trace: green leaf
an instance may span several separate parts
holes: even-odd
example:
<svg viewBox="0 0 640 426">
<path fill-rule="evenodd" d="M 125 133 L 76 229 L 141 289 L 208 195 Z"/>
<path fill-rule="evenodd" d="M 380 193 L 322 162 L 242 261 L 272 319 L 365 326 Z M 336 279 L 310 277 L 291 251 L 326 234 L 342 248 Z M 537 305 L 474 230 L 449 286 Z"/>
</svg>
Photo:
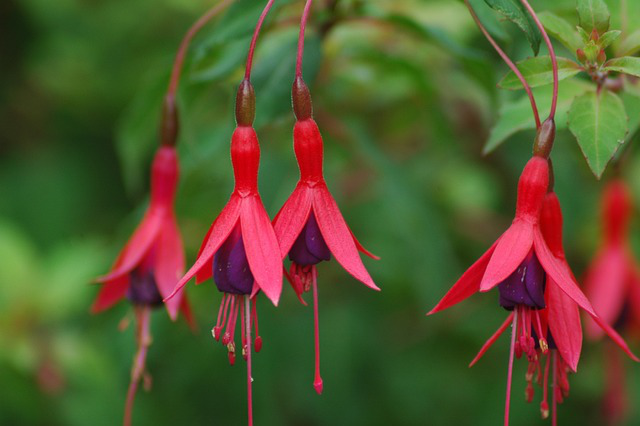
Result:
<svg viewBox="0 0 640 426">
<path fill-rule="evenodd" d="M 617 49 L 617 56 L 630 56 L 640 51 L 640 30 L 637 30 L 625 37 L 620 43 Z"/>
<path fill-rule="evenodd" d="M 484 0 L 488 5 L 509 20 L 515 23 L 524 33 L 533 51 L 534 55 L 538 54 L 541 41 L 541 35 L 535 23 L 529 14 L 519 0 Z"/>
<path fill-rule="evenodd" d="M 612 31 L 608 31 L 601 36 L 598 41 L 598 44 L 601 49 L 605 49 L 606 48 L 610 45 L 620 36 L 621 32 L 622 31 L 616 30 L 610 30 Z"/>
<path fill-rule="evenodd" d="M 493 127 L 483 150 L 484 155 L 490 153 L 513 135 L 524 130 L 535 129 L 535 123 L 533 119 L 529 99 L 524 95 L 513 101 L 506 102 L 501 106 L 498 119 Z M 559 87 L 559 95 L 556 116 L 556 125 L 558 130 L 565 128 L 567 112 L 574 98 L 593 87 L 593 85 L 577 78 L 560 82 Z M 551 102 L 551 92 L 547 87 L 532 89 L 541 113 L 547 110 Z"/>
<path fill-rule="evenodd" d="M 530 87 L 535 87 L 553 83 L 553 76 L 551 60 L 549 56 L 541 56 L 526 59 L 517 63 L 517 67 L 525 78 Z M 567 58 L 557 57 L 558 67 L 558 78 L 561 80 L 574 76 L 581 71 L 581 66 Z M 509 71 L 497 85 L 504 89 L 515 90 L 524 88 L 514 72 Z"/>
<path fill-rule="evenodd" d="M 627 56 L 625 57 L 615 58 L 608 61 L 604 64 L 604 69 L 608 71 L 614 71 L 638 77 L 640 77 L 640 57 L 631 57 Z"/>
<path fill-rule="evenodd" d="M 601 35 L 609 29 L 610 14 L 606 3 L 602 0 L 577 0 L 577 9 L 579 17 L 580 26 L 589 34 L 595 28 Z"/>
<path fill-rule="evenodd" d="M 537 14 L 547 32 L 552 36 L 559 40 L 564 46 L 575 54 L 576 50 L 582 47 L 583 42 L 580 36 L 576 31 L 574 26 L 556 14 L 546 11 Z"/>
<path fill-rule="evenodd" d="M 574 134 L 591 170 L 598 179 L 601 177 L 607 165 L 618 149 L 624 142 L 628 129 L 628 118 L 623 104 L 620 98 L 613 93 L 602 89 L 599 93 L 593 92 L 586 93 L 576 98 L 570 108 L 568 118 L 568 124 L 570 131 Z"/>
</svg>

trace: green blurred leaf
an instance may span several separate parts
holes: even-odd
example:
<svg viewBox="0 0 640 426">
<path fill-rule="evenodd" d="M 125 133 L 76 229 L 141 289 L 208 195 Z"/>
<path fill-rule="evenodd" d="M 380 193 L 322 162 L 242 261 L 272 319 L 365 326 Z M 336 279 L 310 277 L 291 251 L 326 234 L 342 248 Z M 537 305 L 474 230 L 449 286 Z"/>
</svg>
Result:
<svg viewBox="0 0 640 426">
<path fill-rule="evenodd" d="M 636 57 L 628 57 L 615 58 L 608 61 L 604 64 L 604 69 L 610 71 L 614 71 L 638 77 L 640 77 L 640 58 Z"/>
<path fill-rule="evenodd" d="M 541 35 L 533 20 L 519 0 L 485 0 L 486 3 L 492 8 L 517 25 L 524 33 L 533 51 L 534 55 L 538 54 L 541 41 Z"/>
<path fill-rule="evenodd" d="M 640 93 L 624 90 L 620 95 L 624 105 L 627 114 L 629 118 L 628 126 L 629 128 L 629 132 L 627 138 L 628 141 L 640 128 Z"/>
<path fill-rule="evenodd" d="M 210 49 L 199 52 L 196 58 L 190 73 L 190 79 L 196 82 L 210 81 L 214 81 L 226 78 L 235 71 L 242 67 L 246 59 L 247 54 L 246 50 L 250 42 L 250 37 L 246 36 L 211 47 Z"/>
<path fill-rule="evenodd" d="M 598 40 L 598 44 L 601 49 L 604 49 L 611 45 L 620 35 L 622 31 L 616 30 L 610 30 L 603 34 Z"/>
<path fill-rule="evenodd" d="M 581 149 L 592 171 L 599 180 L 607 165 L 618 149 L 624 142 L 628 129 L 628 118 L 623 104 L 619 97 L 613 93 L 605 90 L 598 92 L 588 92 L 576 98 L 570 108 L 568 119 L 569 128 L 576 138 Z"/>
<path fill-rule="evenodd" d="M 531 129 L 535 129 L 535 123 L 532 116 L 531 107 L 528 97 L 525 95 L 516 100 L 507 102 L 501 106 L 498 119 L 491 131 L 488 139 L 483 149 L 484 154 L 490 153 L 510 137 L 519 131 Z M 578 79 L 573 79 L 560 82 L 559 87 L 559 95 L 556 116 L 556 123 L 557 129 L 562 129 L 566 127 L 566 118 L 568 109 L 576 96 L 581 94 L 593 87 L 593 85 Z M 535 88 L 533 92 L 539 108 L 542 110 L 551 104 L 551 91 L 547 88 Z"/>
<path fill-rule="evenodd" d="M 624 37 L 618 46 L 616 52 L 618 56 L 628 56 L 633 55 L 639 51 L 640 51 L 640 30 L 637 30 L 632 33 Z"/>
<path fill-rule="evenodd" d="M 523 76 L 526 80 L 530 87 L 535 87 L 553 83 L 553 76 L 551 60 L 549 56 L 542 56 L 528 58 L 516 64 Z M 581 71 L 580 65 L 567 58 L 557 57 L 558 69 L 558 78 L 561 80 L 574 76 Z M 498 84 L 500 88 L 512 90 L 523 89 L 522 84 L 513 71 L 509 71 Z"/>
<path fill-rule="evenodd" d="M 605 32 L 609 29 L 610 14 L 606 3 L 602 0 L 577 0 L 577 9 L 579 18 L 580 26 L 589 34 L 594 28 L 601 34 Z"/>
<path fill-rule="evenodd" d="M 557 39 L 569 50 L 575 54 L 576 50 L 582 47 L 583 42 L 580 36 L 572 25 L 564 19 L 553 13 L 548 11 L 544 11 L 537 14 L 545 29 L 549 34 Z"/>
</svg>

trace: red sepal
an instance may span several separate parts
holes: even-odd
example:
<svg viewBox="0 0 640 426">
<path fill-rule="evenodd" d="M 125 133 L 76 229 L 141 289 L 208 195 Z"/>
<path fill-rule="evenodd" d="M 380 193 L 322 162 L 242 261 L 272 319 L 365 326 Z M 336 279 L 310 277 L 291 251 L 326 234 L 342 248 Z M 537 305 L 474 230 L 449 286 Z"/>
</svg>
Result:
<svg viewBox="0 0 640 426">
<path fill-rule="evenodd" d="M 554 281 L 548 278 L 547 285 L 548 325 L 557 347 L 560 354 L 569 367 L 575 372 L 577 367 L 580 356 L 582 344 L 582 330 L 579 312 L 578 305 L 557 286 Z"/>
<path fill-rule="evenodd" d="M 497 340 L 509 327 L 513 321 L 514 313 L 512 312 L 498 329 L 485 343 L 471 362 L 470 361 L 469 367 L 474 366 Z"/>
<path fill-rule="evenodd" d="M 305 225 L 308 219 L 311 209 L 314 192 L 312 188 L 303 183 L 299 182 L 293 192 L 282 207 L 274 219 L 273 225 L 283 260 L 286 256 Z"/>
<path fill-rule="evenodd" d="M 163 222 L 162 227 L 162 231 L 158 237 L 154 270 L 154 275 L 158 289 L 162 297 L 165 298 L 171 294 L 176 284 L 184 272 L 185 264 L 185 258 L 183 246 L 180 234 L 176 222 L 175 217 L 171 213 Z M 180 308 L 182 304 L 183 294 L 180 294 L 164 303 L 172 320 L 176 320 Z"/>
</svg>

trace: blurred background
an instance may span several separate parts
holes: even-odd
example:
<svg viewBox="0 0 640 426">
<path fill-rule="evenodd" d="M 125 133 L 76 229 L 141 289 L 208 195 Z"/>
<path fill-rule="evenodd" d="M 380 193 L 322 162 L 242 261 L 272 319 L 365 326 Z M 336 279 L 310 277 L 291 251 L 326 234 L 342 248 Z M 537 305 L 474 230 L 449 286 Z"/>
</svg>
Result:
<svg viewBox="0 0 640 426">
<path fill-rule="evenodd" d="M 313 390 L 313 309 L 301 305 L 286 282 L 279 308 L 259 299 L 260 330 L 265 344 L 254 360 L 254 412 L 257 425 L 492 425 L 502 422 L 509 339 L 503 336 L 474 369 L 466 365 L 508 314 L 497 305 L 497 293 L 482 294 L 433 317 L 424 316 L 455 281 L 507 227 L 513 216 L 517 178 L 529 156 L 534 132 L 512 132 L 495 152 L 483 156 L 482 149 L 505 104 L 521 94 L 495 88 L 506 69 L 475 26 L 461 0 L 318 0 L 314 6 L 306 44 L 304 71 L 313 95 L 316 118 L 325 139 L 326 180 L 359 241 L 383 259 L 363 261 L 383 292 L 371 292 L 331 261 L 319 266 L 320 320 L 324 393 L 318 397 Z M 161 104 L 174 54 L 185 31 L 212 3 L 201 0 L 3 0 L 0 4 L 0 384 L 0 425 L 119 425 L 135 346 L 133 326 L 119 332 L 118 323 L 132 312 L 127 301 L 96 317 L 88 310 L 99 289 L 90 280 L 107 271 L 147 206 L 149 166 L 156 146 Z M 177 210 L 189 262 L 193 262 L 203 236 L 229 196 L 233 185 L 228 143 L 233 129 L 233 104 L 251 33 L 265 1 L 241 0 L 200 34 L 190 50 L 179 94 L 182 121 L 179 147 L 182 171 Z M 154 378 L 151 392 L 139 392 L 134 412 L 135 425 L 240 425 L 246 422 L 245 363 L 228 366 L 226 350 L 210 337 L 221 296 L 210 282 L 187 288 L 200 329 L 194 335 L 182 319 L 173 324 L 162 309 L 152 317 L 153 344 L 146 363 Z M 257 129 L 262 145 L 260 189 L 268 211 L 273 216 L 293 189 L 298 176 L 292 149 L 293 116 L 290 102 L 301 1 L 277 0 L 259 41 L 253 76 L 257 97 Z M 598 201 L 603 183 L 595 180 L 568 130 L 559 131 L 555 153 L 556 189 L 564 208 L 566 249 L 578 277 L 596 251 L 600 234 Z M 585 343 L 579 374 L 571 376 L 571 396 L 560 407 L 559 424 L 601 425 L 604 377 L 602 344 Z M 540 426 L 540 389 L 533 404 L 524 403 L 526 362 L 516 362 L 512 399 L 512 424 Z M 496 21 L 503 45 L 516 60 L 531 55 L 525 39 L 515 26 Z M 640 200 L 640 156 L 631 146 L 625 169 L 636 199 Z M 573 17 L 574 0 L 538 0 L 532 6 Z M 626 361 L 631 402 L 640 397 L 640 372 Z M 627 424 L 640 424 L 640 410 L 634 411 Z M 548 112 L 548 96 L 541 98 L 541 116 Z"/>
</svg>

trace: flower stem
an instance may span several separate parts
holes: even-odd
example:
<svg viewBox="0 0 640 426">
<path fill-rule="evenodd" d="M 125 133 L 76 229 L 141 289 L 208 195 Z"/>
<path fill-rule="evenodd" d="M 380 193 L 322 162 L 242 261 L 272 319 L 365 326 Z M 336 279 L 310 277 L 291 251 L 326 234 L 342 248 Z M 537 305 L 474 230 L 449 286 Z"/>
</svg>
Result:
<svg viewBox="0 0 640 426">
<path fill-rule="evenodd" d="M 321 394 L 323 390 L 323 382 L 322 378 L 320 374 L 320 354 L 319 331 L 318 297 L 317 280 L 317 276 L 315 267 L 313 267 L 312 275 L 313 287 L 314 313 L 315 356 L 315 367 L 314 388 L 318 394 Z"/>
<path fill-rule="evenodd" d="M 533 9 L 530 5 L 527 0 L 520 0 L 523 5 L 529 12 L 541 33 L 548 49 L 552 64 L 553 78 L 553 90 L 552 101 L 549 115 L 549 119 L 553 120 L 555 117 L 558 93 L 558 67 L 557 60 L 553 46 L 550 39 L 541 22 Z"/>
<path fill-rule="evenodd" d="M 515 343 L 517 333 L 518 315 L 518 311 L 514 309 L 514 313 L 512 327 L 512 335 L 511 340 L 509 361 L 508 370 L 507 386 L 506 395 L 505 410 L 504 425 L 508 426 L 509 424 L 510 399 L 513 368 L 514 359 Z"/>
<path fill-rule="evenodd" d="M 262 12 L 260 16 L 257 24 L 255 28 L 253 36 L 251 41 L 246 63 L 245 76 L 245 80 L 250 80 L 250 76 L 252 67 L 254 53 L 257 41 L 257 39 L 264 21 L 274 2 L 274 0 L 269 0 Z"/>
<path fill-rule="evenodd" d="M 150 318 L 151 308 L 147 306 L 134 306 L 137 326 L 136 330 L 138 345 L 138 349 L 134 359 L 134 363 L 132 367 L 130 384 L 128 390 L 126 399 L 123 423 L 124 426 L 131 426 L 131 421 L 134 401 L 138 385 L 144 373 L 145 367 L 146 357 L 148 349 L 151 344 L 150 325 Z"/>
<path fill-rule="evenodd" d="M 296 77 L 302 77 L 302 63 L 304 47 L 304 38 L 306 26 L 310 12 L 311 5 L 313 0 L 307 0 L 305 5 L 301 19 L 299 36 L 298 43 L 297 57 L 296 62 Z"/>
<path fill-rule="evenodd" d="M 247 386 L 248 408 L 248 425 L 253 426 L 252 397 L 252 386 L 251 357 L 252 346 L 251 345 L 251 309 L 250 300 L 248 296 L 245 299 L 245 309 L 244 309 L 246 333 L 246 338 L 247 374 Z"/>
<path fill-rule="evenodd" d="M 552 397 L 552 426 L 557 426 L 557 400 L 556 396 L 557 376 L 557 350 L 552 350 L 553 364 L 553 381 L 552 390 L 553 388 Z"/>
<path fill-rule="evenodd" d="M 179 47 L 174 61 L 166 95 L 164 100 L 162 121 L 161 126 L 161 143 L 166 146 L 175 146 L 178 132 L 178 118 L 176 102 L 176 94 L 187 50 L 195 34 L 208 22 L 230 4 L 234 0 L 223 0 L 211 8 L 192 25 L 184 36 Z"/>
<path fill-rule="evenodd" d="M 464 1 L 473 19 L 484 35 L 496 51 L 507 65 L 520 81 L 529 98 L 537 129 L 539 129 L 541 125 L 537 105 L 531 89 L 529 85 L 524 77 L 517 67 L 491 36 L 481 22 L 468 0 Z"/>
</svg>

